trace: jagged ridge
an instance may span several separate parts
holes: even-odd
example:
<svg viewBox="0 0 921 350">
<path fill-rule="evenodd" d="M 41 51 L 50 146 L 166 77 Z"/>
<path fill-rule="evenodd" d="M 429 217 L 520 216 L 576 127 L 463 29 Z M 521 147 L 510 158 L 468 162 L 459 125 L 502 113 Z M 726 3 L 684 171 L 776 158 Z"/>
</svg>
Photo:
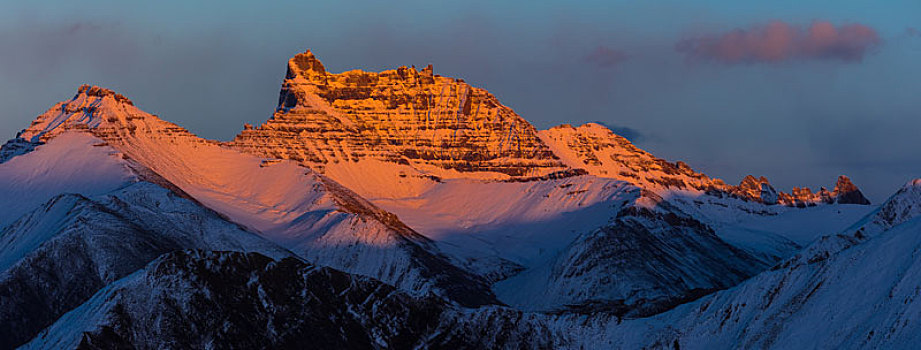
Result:
<svg viewBox="0 0 921 350">
<path fill-rule="evenodd" d="M 757 178 L 750 175 L 745 177 L 738 186 L 729 185 L 722 180 L 695 171 L 687 164 L 681 161 L 673 163 L 657 157 L 637 147 L 625 138 L 615 134 L 610 129 L 595 123 L 588 123 L 579 127 L 566 124 L 538 132 L 540 136 L 550 147 L 553 152 L 570 167 L 587 170 L 589 174 L 627 181 L 650 190 L 670 190 L 697 191 L 720 197 L 729 196 L 771 205 L 776 204 L 800 207 L 834 203 L 847 204 L 870 204 L 857 187 L 845 176 L 839 176 L 834 191 L 830 192 L 823 188 L 815 194 L 807 188 L 794 187 L 791 194 L 776 191 L 765 177 Z"/>
</svg>

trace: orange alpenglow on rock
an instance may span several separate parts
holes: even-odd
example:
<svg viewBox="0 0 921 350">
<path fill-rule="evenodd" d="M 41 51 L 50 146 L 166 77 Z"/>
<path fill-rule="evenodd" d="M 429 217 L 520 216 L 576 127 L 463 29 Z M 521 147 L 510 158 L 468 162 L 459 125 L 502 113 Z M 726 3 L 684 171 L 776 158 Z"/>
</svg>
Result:
<svg viewBox="0 0 921 350">
<path fill-rule="evenodd" d="M 471 86 L 461 80 L 433 75 L 432 65 L 420 70 L 404 67 L 377 73 L 354 70 L 336 74 L 328 73 L 322 63 L 308 50 L 289 60 L 287 74 L 280 93 L 278 107 L 272 118 L 260 126 L 240 133 L 231 144 L 235 147 L 268 157 L 295 160 L 305 165 L 320 169 L 331 163 L 352 162 L 370 159 L 399 163 L 442 175 L 440 169 L 463 173 L 476 172 L 494 173 L 497 178 L 523 176 L 540 176 L 567 169 L 538 137 L 535 128 L 485 90 Z"/>
<path fill-rule="evenodd" d="M 694 170 L 683 162 L 670 162 L 652 155 L 602 125 L 590 123 L 577 127 L 564 125 L 540 131 L 487 91 L 467 84 L 463 80 L 435 75 L 431 64 L 422 70 L 405 66 L 380 72 L 353 70 L 337 74 L 329 73 L 312 52 L 308 51 L 290 58 L 274 116 L 258 127 L 248 126 L 227 146 L 266 158 L 295 160 L 322 173 L 367 195 L 389 197 L 394 193 L 380 189 L 401 187 L 401 195 L 418 194 L 434 180 L 453 178 L 517 181 L 587 174 L 626 181 L 648 189 L 675 190 L 734 197 L 766 204 L 808 206 L 820 203 L 869 203 L 847 178 L 840 179 L 834 192 L 795 188 L 792 194 L 780 193 L 764 178 L 746 177 L 738 187 Z M 388 180 L 389 175 L 399 175 L 401 184 Z"/>
</svg>

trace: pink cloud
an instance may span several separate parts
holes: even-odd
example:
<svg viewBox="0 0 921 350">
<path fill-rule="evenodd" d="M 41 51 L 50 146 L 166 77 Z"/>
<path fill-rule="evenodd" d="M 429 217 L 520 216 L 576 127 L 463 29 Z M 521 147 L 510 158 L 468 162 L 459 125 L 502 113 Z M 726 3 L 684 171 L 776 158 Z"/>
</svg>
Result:
<svg viewBox="0 0 921 350">
<path fill-rule="evenodd" d="M 745 29 L 737 29 L 724 34 L 703 36 L 682 40 L 676 46 L 676 50 L 685 54 L 690 59 L 706 59 L 730 64 L 743 63 L 773 63 L 791 60 L 815 59 L 822 60 L 838 60 L 848 62 L 859 62 L 870 51 L 881 44 L 881 40 L 874 29 L 861 24 L 847 24 L 836 27 L 828 21 L 816 21 L 807 27 L 791 25 L 781 21 L 773 21 L 767 24 L 755 26 Z"/>
<path fill-rule="evenodd" d="M 615 66 L 627 60 L 628 55 L 621 51 L 616 50 L 603 46 L 599 46 L 584 58 L 585 62 L 591 63 L 603 68 L 607 68 Z"/>
</svg>

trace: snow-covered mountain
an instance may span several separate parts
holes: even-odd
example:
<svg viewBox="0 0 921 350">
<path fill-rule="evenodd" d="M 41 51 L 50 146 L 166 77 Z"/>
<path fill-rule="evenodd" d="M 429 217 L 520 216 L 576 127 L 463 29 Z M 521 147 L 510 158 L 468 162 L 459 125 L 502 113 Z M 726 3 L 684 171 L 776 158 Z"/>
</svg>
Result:
<svg viewBox="0 0 921 350">
<path fill-rule="evenodd" d="M 788 346 L 803 341 L 791 327 L 840 314 L 831 304 L 854 297 L 843 286 L 871 280 L 896 287 L 912 276 L 910 257 L 883 258 L 887 251 L 913 249 L 910 234 L 918 231 L 921 181 L 912 182 L 879 207 L 872 206 L 848 178 L 840 176 L 833 190 L 779 192 L 764 178 L 746 177 L 738 187 L 650 154 L 597 123 L 538 130 L 487 91 L 425 69 L 403 67 L 378 73 L 355 70 L 333 75 L 309 51 L 290 59 L 275 115 L 258 127 L 247 126 L 232 142 L 206 140 L 142 110 L 124 96 L 100 87 L 82 86 L 73 98 L 54 105 L 0 149 L 0 321 L 0 347 L 66 348 L 159 347 L 266 347 L 475 348 L 590 348 Z M 884 320 L 865 316 L 878 305 L 895 308 L 874 289 L 854 317 L 834 320 L 834 327 L 881 332 L 880 323 L 907 319 L 892 309 Z M 864 260 L 906 267 L 868 278 L 877 271 L 853 264 Z M 848 337 L 836 345 L 894 345 L 879 339 L 862 343 Z M 889 328 L 893 338 L 915 340 L 900 329 Z"/>
<path fill-rule="evenodd" d="M 329 346 L 447 348 L 605 348 L 617 349 L 660 348 L 718 349 L 743 347 L 776 348 L 909 348 L 921 341 L 915 321 L 919 314 L 916 301 L 919 280 L 916 255 L 921 222 L 912 212 L 921 204 L 921 180 L 915 180 L 887 202 L 887 206 L 907 215 L 897 222 L 888 220 L 890 211 L 876 210 L 847 232 L 869 228 L 875 222 L 888 222 L 894 225 L 866 241 L 834 252 L 830 257 L 803 265 L 780 265 L 735 286 L 651 317 L 626 320 L 604 309 L 556 313 L 523 312 L 503 307 L 457 308 L 433 298 L 416 298 L 369 279 L 352 277 L 332 270 L 313 267 L 292 258 L 277 262 L 257 254 L 182 252 L 165 255 L 139 272 L 107 287 L 82 306 L 69 313 L 30 342 L 26 348 L 97 347 L 104 348 L 128 344 L 150 346 L 167 343 L 195 347 L 258 343 L 276 347 L 322 344 Z"/>
<path fill-rule="evenodd" d="M 216 213 L 157 185 L 147 182 L 138 182 L 106 194 L 89 198 L 79 194 L 61 194 L 29 212 L 0 231 L 0 310 L 0 324 L 8 325 L 0 331 L 0 346 L 7 347 L 26 341 L 67 311 L 81 304 L 100 288 L 142 267 L 162 254 L 175 250 L 196 248 L 213 250 L 254 251 L 278 258 L 292 256 L 287 250 L 226 220 Z"/>
<path fill-rule="evenodd" d="M 135 347 L 154 348 L 164 344 L 179 348 L 362 348 L 375 344 L 406 349 L 423 342 L 435 326 L 428 321 L 437 318 L 445 306 L 432 299 L 415 299 L 377 281 L 353 276 L 331 269 L 312 266 L 291 258 L 278 261 L 256 253 L 251 254 L 197 251 L 192 250 L 166 254 L 134 274 L 110 285 L 86 303 L 67 314 L 25 348 L 72 348 L 76 347 L 109 348 Z"/>
<path fill-rule="evenodd" d="M 420 69 L 403 67 L 378 73 L 355 70 L 337 74 L 327 72 L 321 62 L 309 51 L 290 59 L 275 114 L 260 127 L 247 126 L 228 146 L 254 155 L 295 161 L 339 183 L 400 218 L 405 224 L 432 240 L 460 266 L 496 282 L 520 275 L 496 287 L 515 292 L 502 301 L 535 309 L 558 309 L 588 303 L 615 303 L 630 299 L 685 300 L 688 295 L 731 286 L 787 257 L 819 233 L 760 225 L 775 217 L 790 217 L 788 207 L 810 207 L 830 203 L 835 211 L 861 212 L 870 208 L 851 209 L 846 203 L 869 204 L 845 176 L 833 192 L 800 190 L 791 195 L 775 191 L 765 179 L 746 178 L 738 187 L 696 172 L 683 162 L 672 163 L 647 153 L 601 125 L 565 126 L 539 131 L 484 90 L 472 87 L 460 80 L 435 75 L 431 67 Z M 648 239 L 650 231 L 665 238 L 674 237 L 673 223 L 640 225 L 620 213 L 651 199 L 671 215 L 698 221 L 696 233 L 671 243 L 683 248 L 689 245 L 706 248 L 673 251 L 672 261 L 712 261 L 706 264 L 675 268 L 668 273 L 636 263 L 637 259 L 627 259 L 625 265 L 610 257 L 607 244 L 596 241 L 602 231 L 620 241 L 628 239 L 654 246 L 661 245 Z M 635 288 L 624 286 L 618 294 L 583 280 L 548 277 L 572 272 L 574 258 L 596 268 L 588 278 L 602 284 L 615 282 L 607 274 L 664 282 L 666 275 L 691 282 L 673 289 L 659 284 Z M 840 219 L 812 209 L 803 221 L 833 222 Z M 641 291 L 669 291 L 654 297 Z"/>
<path fill-rule="evenodd" d="M 760 261 L 720 239 L 710 227 L 671 208 L 665 203 L 653 208 L 634 206 L 621 211 L 611 223 L 578 237 L 557 256 L 545 264 L 524 272 L 496 285 L 500 298 L 523 310 L 541 310 L 565 307 L 582 310 L 595 307 L 608 309 L 619 315 L 639 316 L 657 313 L 685 301 L 710 292 L 732 286 L 767 267 Z"/>
<path fill-rule="evenodd" d="M 921 332 L 916 321 L 921 313 L 917 300 L 921 286 L 921 268 L 918 257 L 921 246 L 921 213 L 917 210 L 921 202 L 921 178 L 909 183 L 879 208 L 851 228 L 818 240 L 800 254 L 730 289 L 715 293 L 651 318 L 601 326 L 597 330 L 604 335 L 594 339 L 616 348 L 635 348 L 657 344 L 691 349 L 766 348 L 871 348 L 904 349 L 915 348 L 921 341 Z"/>
<path fill-rule="evenodd" d="M 378 281 L 308 264 L 291 257 L 277 261 L 257 253 L 213 252 L 191 250 L 166 254 L 135 273 L 106 287 L 86 303 L 70 312 L 22 348 L 157 348 L 165 345 L 181 348 L 320 348 L 324 349 L 357 348 L 402 349 L 419 348 L 452 349 L 502 348 L 543 348 L 574 344 L 550 337 L 542 317 L 499 307 L 486 307 L 474 310 L 457 308 L 438 299 L 414 297 Z"/>
<path fill-rule="evenodd" d="M 141 174 L 153 174 L 169 187 L 190 196 L 205 206 L 313 262 L 375 277 L 420 294 L 432 291 L 450 294 L 453 299 L 468 305 L 496 302 L 482 279 L 450 264 L 425 237 L 418 235 L 393 216 L 377 208 L 340 185 L 311 171 L 288 162 L 275 162 L 237 152 L 212 141 L 202 139 L 177 126 L 139 109 L 125 97 L 103 88 L 83 86 L 72 100 L 59 103 L 37 118 L 30 127 L 19 134 L 22 139 L 35 143 L 53 141 L 57 136 L 75 132 L 92 135 L 118 151 Z"/>
</svg>

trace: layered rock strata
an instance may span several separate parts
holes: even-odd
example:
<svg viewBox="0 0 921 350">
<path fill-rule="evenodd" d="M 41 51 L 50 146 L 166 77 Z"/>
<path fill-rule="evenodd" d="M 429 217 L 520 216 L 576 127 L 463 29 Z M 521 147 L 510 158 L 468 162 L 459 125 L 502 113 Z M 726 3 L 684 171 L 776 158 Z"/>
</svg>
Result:
<svg viewBox="0 0 921 350">
<path fill-rule="evenodd" d="M 350 162 L 372 159 L 403 164 L 438 174 L 443 169 L 465 173 L 482 172 L 502 174 L 508 176 L 540 176 L 566 169 L 537 135 L 537 130 L 487 91 L 467 84 L 463 80 L 434 75 L 431 66 L 421 70 L 405 67 L 378 73 L 353 70 L 338 74 L 329 73 L 310 51 L 297 55 L 288 62 L 288 70 L 273 117 L 257 128 L 247 127 L 230 144 L 244 151 L 273 158 L 290 159 L 320 170 L 328 163 Z"/>
</svg>

